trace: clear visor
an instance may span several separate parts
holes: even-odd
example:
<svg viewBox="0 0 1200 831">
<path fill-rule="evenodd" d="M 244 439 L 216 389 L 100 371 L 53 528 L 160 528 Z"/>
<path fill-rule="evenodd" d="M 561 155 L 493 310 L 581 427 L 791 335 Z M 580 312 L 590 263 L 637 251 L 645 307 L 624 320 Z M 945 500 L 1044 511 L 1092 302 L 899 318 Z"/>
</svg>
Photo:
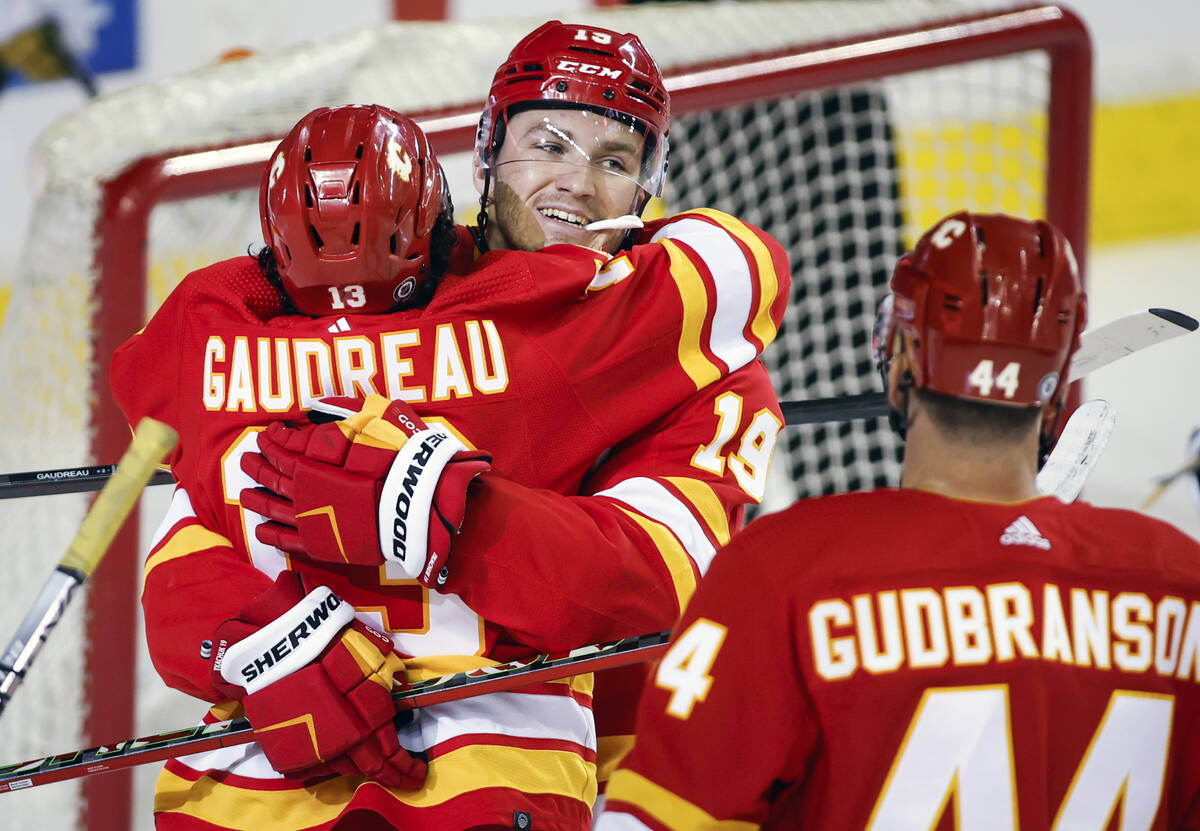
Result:
<svg viewBox="0 0 1200 831">
<path fill-rule="evenodd" d="M 887 366 L 889 362 L 890 345 L 887 340 L 891 330 L 894 313 L 894 295 L 889 293 L 883 297 L 878 306 L 872 332 L 872 350 L 876 369 L 885 374 L 885 390 L 887 385 L 886 376 Z"/>
<path fill-rule="evenodd" d="M 622 117 L 611 117 L 586 109 L 531 109 L 512 114 L 508 119 L 502 144 L 489 167 L 498 181 L 564 179 L 563 186 L 580 189 L 590 194 L 611 210 L 613 216 L 634 211 L 661 191 L 665 149 L 652 132 Z"/>
</svg>

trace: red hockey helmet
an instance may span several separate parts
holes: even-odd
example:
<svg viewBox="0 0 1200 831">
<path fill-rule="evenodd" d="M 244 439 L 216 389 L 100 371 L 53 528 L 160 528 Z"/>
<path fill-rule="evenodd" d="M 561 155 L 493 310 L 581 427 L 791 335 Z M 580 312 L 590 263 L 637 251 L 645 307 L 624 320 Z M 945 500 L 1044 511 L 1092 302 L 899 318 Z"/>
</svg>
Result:
<svg viewBox="0 0 1200 831">
<path fill-rule="evenodd" d="M 986 215 L 961 212 L 946 217 L 921 237 L 914 250 L 900 259 L 891 278 L 892 300 L 891 321 L 881 326 L 879 347 L 885 363 L 893 356 L 897 331 L 906 337 L 913 360 L 912 385 L 963 398 L 1023 405 L 1042 405 L 1059 400 L 1069 370 L 1069 361 L 1086 321 L 1086 301 L 1072 249 L 1065 235 L 1045 221 L 1030 221 L 1003 215 Z"/>
<path fill-rule="evenodd" d="M 433 227 L 440 213 L 451 209 L 440 166 L 423 132 L 412 120 L 380 106 L 346 106 L 313 110 L 296 124 L 275 150 L 261 184 L 260 202 L 263 237 L 274 253 L 285 290 L 299 312 L 316 317 L 337 312 L 364 313 L 383 312 L 415 299 L 422 284 L 431 277 L 430 253 Z"/>
<path fill-rule="evenodd" d="M 650 195 L 660 195 L 665 177 L 670 116 L 669 96 L 655 61 L 636 36 L 597 27 L 549 21 L 521 40 L 496 72 L 481 119 L 476 144 L 476 157 L 484 168 L 491 165 L 502 142 L 508 114 L 533 107 L 586 109 L 636 127 L 646 137 L 639 183 Z"/>
</svg>

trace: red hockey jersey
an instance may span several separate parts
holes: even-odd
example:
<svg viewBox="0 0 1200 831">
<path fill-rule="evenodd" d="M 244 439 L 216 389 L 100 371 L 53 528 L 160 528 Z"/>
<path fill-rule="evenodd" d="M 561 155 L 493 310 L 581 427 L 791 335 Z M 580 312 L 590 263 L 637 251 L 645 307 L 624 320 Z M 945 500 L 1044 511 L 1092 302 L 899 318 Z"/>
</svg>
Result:
<svg viewBox="0 0 1200 831">
<path fill-rule="evenodd" d="M 1169 526 L 1134 513 L 1059 502 L 1051 496 L 1009 505 L 962 501 L 913 490 L 887 490 L 809 500 L 755 522 L 715 558 L 642 698 L 635 746 L 611 780 L 599 829 L 931 829 L 1104 831 L 1117 816 L 1123 829 L 1200 829 L 1200 545 Z"/>
<path fill-rule="evenodd" d="M 699 210 L 651 226 L 645 243 L 612 260 L 585 249 L 561 245 L 538 253 L 498 252 L 480 257 L 470 274 L 446 277 L 428 307 L 387 315 L 347 315 L 318 319 L 281 315 L 278 296 L 249 257 L 226 261 L 188 276 L 145 329 L 118 350 L 111 369 L 114 395 L 131 423 L 147 415 L 174 425 L 182 439 L 170 462 L 180 486 L 146 563 L 143 599 L 151 657 L 167 683 L 204 699 L 217 700 L 197 645 L 285 568 L 304 570 L 354 604 L 361 619 L 391 636 L 414 678 L 671 626 L 716 550 L 740 524 L 745 503 L 760 500 L 781 416 L 765 371 L 756 359 L 778 327 L 789 289 L 786 256 L 771 237 L 724 214 Z M 332 779 L 318 799 L 272 772 L 254 745 L 172 761 L 160 780 L 157 807 L 161 827 L 324 828 L 356 808 L 379 812 L 399 827 L 457 827 L 486 822 L 513 823 L 513 810 L 526 811 L 537 828 L 585 828 L 596 785 L 590 678 L 427 708 L 401 734 L 402 744 L 430 754 L 430 782 L 419 792 L 390 791 L 373 783 Z M 467 443 L 494 454 L 494 472 L 481 477 L 453 552 L 444 594 L 378 570 L 311 564 L 258 542 L 253 529 L 262 518 L 241 510 L 236 496 L 249 482 L 238 462 L 270 420 L 299 417 L 318 397 L 370 392 L 408 401 L 426 420 L 443 422 Z M 234 820 L 250 799 L 263 814 Z"/>
</svg>

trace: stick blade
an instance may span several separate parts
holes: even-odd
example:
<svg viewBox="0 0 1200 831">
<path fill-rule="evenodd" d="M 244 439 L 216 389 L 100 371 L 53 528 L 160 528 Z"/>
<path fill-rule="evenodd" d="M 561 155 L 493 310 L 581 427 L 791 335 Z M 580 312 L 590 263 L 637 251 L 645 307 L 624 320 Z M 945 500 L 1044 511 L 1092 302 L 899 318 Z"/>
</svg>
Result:
<svg viewBox="0 0 1200 831">
<path fill-rule="evenodd" d="M 1036 476 L 1037 491 L 1044 495 L 1053 495 L 1063 502 L 1072 502 L 1077 498 L 1091 470 L 1107 443 L 1115 423 L 1115 409 L 1104 399 L 1093 399 L 1079 406 L 1070 417 L 1046 463 Z"/>
<path fill-rule="evenodd" d="M 1200 324 L 1195 318 L 1174 310 L 1158 308 L 1130 313 L 1081 334 L 1079 349 L 1072 360 L 1070 381 L 1074 381 L 1118 359 L 1152 345 L 1196 330 Z"/>
</svg>

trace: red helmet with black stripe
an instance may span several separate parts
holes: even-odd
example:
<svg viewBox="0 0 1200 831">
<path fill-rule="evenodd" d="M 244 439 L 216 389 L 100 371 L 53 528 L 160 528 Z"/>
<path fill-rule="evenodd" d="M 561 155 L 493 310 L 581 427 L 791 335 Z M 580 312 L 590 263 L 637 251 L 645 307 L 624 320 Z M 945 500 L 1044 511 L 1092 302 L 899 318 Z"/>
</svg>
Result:
<svg viewBox="0 0 1200 831">
<path fill-rule="evenodd" d="M 1062 401 L 1071 359 L 1086 321 L 1086 299 L 1071 246 L 1061 231 L 1044 221 L 1032 221 L 999 214 L 972 214 L 964 211 L 947 216 L 921 237 L 914 250 L 900 259 L 893 273 L 890 321 L 881 321 L 877 328 L 879 357 L 884 364 L 902 347 L 912 356 L 912 386 L 967 399 L 1030 406 Z"/>
<path fill-rule="evenodd" d="M 316 317 L 333 313 L 375 313 L 410 304 L 422 295 L 421 288 L 432 277 L 431 248 L 434 226 L 440 214 L 452 212 L 441 169 L 424 133 L 412 120 L 381 106 L 344 106 L 314 110 L 298 122 L 279 144 L 264 175 L 260 191 L 261 220 L 265 243 L 272 249 L 286 293 L 299 311 Z"/>
</svg>

